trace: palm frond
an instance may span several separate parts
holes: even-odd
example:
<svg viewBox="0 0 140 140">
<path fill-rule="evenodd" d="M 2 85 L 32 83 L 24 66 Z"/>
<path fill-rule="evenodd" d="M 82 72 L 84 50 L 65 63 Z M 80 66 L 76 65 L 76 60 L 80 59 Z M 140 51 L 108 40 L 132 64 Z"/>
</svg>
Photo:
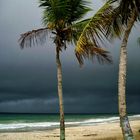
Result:
<svg viewBox="0 0 140 140">
<path fill-rule="evenodd" d="M 21 34 L 21 36 L 19 40 L 19 41 L 21 48 L 27 47 L 31 47 L 33 45 L 40 43 L 42 44 L 43 43 L 46 41 L 46 35 L 48 34 L 49 30 L 48 28 L 39 28 L 41 29 L 37 29 L 35 30 L 29 31 L 23 34 Z"/>
<path fill-rule="evenodd" d="M 93 58 L 88 56 L 91 56 L 93 53 L 94 55 L 93 51 L 94 49 L 92 48 L 100 48 L 103 46 L 105 46 L 105 43 L 104 42 L 109 40 L 111 38 L 115 36 L 121 36 L 121 34 L 123 30 L 122 25 L 120 21 L 121 17 L 117 15 L 117 8 L 114 8 L 111 4 L 110 2 L 107 2 L 91 19 L 85 27 L 77 43 L 77 45 L 75 51 L 78 56 L 82 55 L 80 56 L 82 57 L 77 57 L 81 65 L 83 63 L 83 59 L 80 58 L 85 58 L 86 56 L 89 58 Z M 105 39 L 107 38 L 108 40 Z M 109 60 L 108 58 L 107 60 Z M 102 57 L 102 54 L 101 55 Z"/>
<path fill-rule="evenodd" d="M 112 62 L 112 58 L 109 54 L 109 52 L 102 48 L 98 46 L 97 48 L 95 44 L 94 46 L 94 44 L 87 41 L 86 38 L 83 38 L 82 41 L 83 45 L 87 46 L 89 46 L 83 49 L 81 46 L 78 51 L 75 51 L 75 53 L 80 65 L 83 65 L 84 61 L 84 59 L 87 59 L 85 58 L 92 60 L 93 62 L 94 58 L 98 58 L 97 59 L 100 64 L 108 63 L 106 64 L 111 64 Z"/>
<path fill-rule="evenodd" d="M 73 25 L 70 26 L 75 29 L 80 30 L 82 29 L 82 31 L 89 22 L 90 22 L 91 18 L 87 18 L 89 19 L 86 19 L 79 21 L 75 23 L 73 23 Z"/>
<path fill-rule="evenodd" d="M 53 23 L 57 25 L 60 23 L 58 22 L 64 21 L 65 21 L 65 20 L 67 16 L 67 4 L 66 0 L 40 0 L 40 4 L 41 2 L 40 6 L 43 7 L 44 7 L 43 20 L 43 22 L 45 26 L 49 23 Z"/>
<path fill-rule="evenodd" d="M 72 34 L 71 38 L 72 40 L 72 44 L 73 42 L 75 46 L 76 45 L 79 38 L 82 32 L 85 27 L 89 22 L 91 19 L 92 18 L 87 18 L 89 19 L 85 19 L 81 21 L 74 23 L 70 26 L 71 30 L 72 30 Z"/>
<path fill-rule="evenodd" d="M 139 20 L 140 20 L 139 18 L 140 16 L 140 0 L 109 0 L 112 1 L 114 4 L 114 2 L 118 2 L 119 7 L 119 11 L 122 17 L 122 22 L 126 24 L 127 24 L 127 22 L 131 16 L 132 11 L 135 10 L 136 12 L 136 14 Z"/>
<path fill-rule="evenodd" d="M 92 10 L 92 9 L 87 6 L 91 3 L 89 1 L 85 0 L 67 0 L 68 4 L 69 9 L 68 7 L 67 11 L 68 9 L 67 13 L 68 11 L 68 22 L 72 23 L 73 22 L 77 21 L 83 18 L 84 15 L 88 12 Z"/>
<path fill-rule="evenodd" d="M 57 27 L 61 25 L 62 28 L 64 25 L 68 25 L 71 24 L 76 21 L 81 19 L 87 12 L 91 10 L 87 5 L 88 3 L 90 3 L 85 0 L 40 0 L 40 6 L 43 7 L 44 7 L 43 21 L 44 25 L 47 25 L 49 23 L 55 23 Z M 63 22 L 63 26 L 62 26 L 62 22 Z"/>
</svg>

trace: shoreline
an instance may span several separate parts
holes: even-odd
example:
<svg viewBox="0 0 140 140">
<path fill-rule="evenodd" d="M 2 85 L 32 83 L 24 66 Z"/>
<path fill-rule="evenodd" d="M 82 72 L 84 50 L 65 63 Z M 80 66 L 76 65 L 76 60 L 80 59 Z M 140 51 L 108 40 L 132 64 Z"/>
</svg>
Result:
<svg viewBox="0 0 140 140">
<path fill-rule="evenodd" d="M 51 122 L 36 120 L 38 121 L 28 121 L 28 118 L 26 118 L 27 121 L 24 120 L 26 119 L 20 120 L 12 120 L 12 119 L 8 122 L 0 123 L 0 133 L 14 133 L 19 132 L 17 133 L 24 132 L 41 131 L 47 131 L 57 129 L 59 129 L 59 122 L 55 120 L 49 121 Z M 90 126 L 94 126 L 103 124 L 118 123 L 119 123 L 119 117 L 117 116 L 103 116 L 95 117 L 97 116 L 87 117 L 87 116 L 83 119 L 84 118 L 75 119 L 73 116 L 72 119 L 66 119 L 65 121 L 65 125 L 67 128 L 72 127 L 79 127 Z M 136 120 L 140 120 L 140 115 L 138 114 L 136 115 L 128 116 L 130 121 Z M 47 117 L 46 115 L 45 117 Z"/>
<path fill-rule="evenodd" d="M 78 126 L 72 127 L 74 126 L 68 127 L 66 129 L 66 139 L 69 140 L 107 140 L 122 140 L 122 136 L 121 129 L 119 125 L 119 122 L 111 122 L 109 123 L 99 124 L 95 125 L 83 126 Z M 0 139 L 5 140 L 59 140 L 59 129 L 52 129 L 54 130 L 41 131 L 23 132 L 8 132 L 0 133 Z M 138 120 L 130 120 L 130 124 L 134 134 L 136 140 L 139 140 L 140 138 L 140 119 L 136 119 Z"/>
</svg>

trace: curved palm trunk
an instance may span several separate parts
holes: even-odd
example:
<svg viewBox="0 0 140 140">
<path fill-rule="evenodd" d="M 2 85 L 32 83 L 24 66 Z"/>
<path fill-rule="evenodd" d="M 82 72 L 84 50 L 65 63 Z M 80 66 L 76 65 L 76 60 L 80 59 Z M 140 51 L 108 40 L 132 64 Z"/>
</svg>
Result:
<svg viewBox="0 0 140 140">
<path fill-rule="evenodd" d="M 57 73 L 58 87 L 58 92 L 59 102 L 60 116 L 60 140 L 65 140 L 65 129 L 64 114 L 63 102 L 63 98 L 62 83 L 62 69 L 60 60 L 59 55 L 59 50 L 57 46 L 56 51 L 56 59 L 57 69 Z"/>
<path fill-rule="evenodd" d="M 129 122 L 128 117 L 126 111 L 126 72 L 127 56 L 127 45 L 129 36 L 132 28 L 136 19 L 135 15 L 135 11 L 134 13 L 133 11 L 132 16 L 128 22 L 127 28 L 125 32 L 121 47 L 120 53 L 120 57 L 119 72 L 118 90 L 119 93 L 118 94 L 119 109 L 120 121 L 120 126 L 121 126 L 124 139 L 125 140 L 134 140 L 133 132 L 132 132 Z"/>
</svg>

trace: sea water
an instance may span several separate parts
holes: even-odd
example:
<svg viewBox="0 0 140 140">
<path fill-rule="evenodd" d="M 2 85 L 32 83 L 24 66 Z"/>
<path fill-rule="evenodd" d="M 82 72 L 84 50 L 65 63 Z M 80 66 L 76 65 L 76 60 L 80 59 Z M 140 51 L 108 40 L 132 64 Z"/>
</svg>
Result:
<svg viewBox="0 0 140 140">
<path fill-rule="evenodd" d="M 0 114 L 0 132 L 15 132 L 28 131 L 47 130 L 53 129 L 55 128 L 59 128 L 59 114 Z M 107 123 L 120 121 L 118 115 L 114 114 L 65 114 L 65 121 L 66 127 L 74 126 L 93 125 L 97 125 L 103 123 Z M 129 118 L 131 120 L 138 119 L 136 120 L 140 119 L 140 115 L 136 114 L 138 115 L 130 115 Z"/>
</svg>

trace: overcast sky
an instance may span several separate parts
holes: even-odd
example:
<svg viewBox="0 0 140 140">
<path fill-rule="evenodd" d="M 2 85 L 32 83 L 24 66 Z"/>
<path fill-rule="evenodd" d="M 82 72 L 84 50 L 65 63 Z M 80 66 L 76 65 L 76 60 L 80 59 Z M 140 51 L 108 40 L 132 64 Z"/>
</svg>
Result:
<svg viewBox="0 0 140 140">
<path fill-rule="evenodd" d="M 56 77 L 55 52 L 55 47 L 50 38 L 47 42 L 43 47 L 40 46 L 21 50 L 18 41 L 20 34 L 30 30 L 42 27 L 42 23 L 41 19 L 42 15 L 42 10 L 38 6 L 38 0 L 0 0 L 0 112 L 36 112 L 54 113 L 58 112 L 57 82 Z M 63 52 L 62 56 L 61 56 L 63 72 L 64 103 L 66 113 L 78 113 L 82 112 L 87 113 L 109 113 L 118 112 L 117 103 L 117 88 L 118 66 L 120 42 L 119 39 L 111 44 L 108 48 L 111 52 L 114 61 L 113 65 L 100 65 L 96 63 L 86 62 L 83 68 L 79 68 L 74 52 L 74 46 L 69 46 L 67 50 Z M 140 48 L 137 44 L 137 40 L 140 30 L 140 26 L 136 25 L 131 34 L 128 46 L 128 60 L 127 93 L 127 97 L 128 111 L 140 113 L 140 60 Z M 88 16 L 93 14 L 103 3 L 95 1 L 92 5 L 94 12 L 89 14 Z"/>
</svg>

